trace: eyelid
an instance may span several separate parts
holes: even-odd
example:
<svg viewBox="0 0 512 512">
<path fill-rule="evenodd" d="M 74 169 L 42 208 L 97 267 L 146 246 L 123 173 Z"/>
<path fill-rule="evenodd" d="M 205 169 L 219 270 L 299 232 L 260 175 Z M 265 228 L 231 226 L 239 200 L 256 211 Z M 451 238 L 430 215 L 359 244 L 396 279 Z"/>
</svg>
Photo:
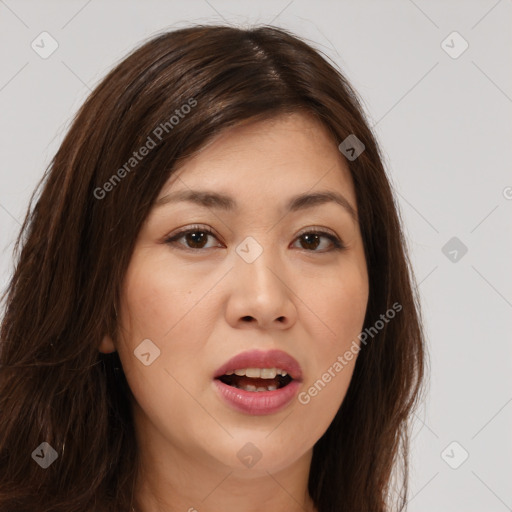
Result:
<svg viewBox="0 0 512 512">
<path fill-rule="evenodd" d="M 341 237 L 340 237 L 332 230 L 331 229 L 318 226 L 310 226 L 308 227 L 303 229 L 296 235 L 296 239 L 304 234 L 312 232 L 316 232 L 324 234 L 329 234 L 341 240 Z"/>
<path fill-rule="evenodd" d="M 168 241 L 172 239 L 177 238 L 186 234 L 190 232 L 196 231 L 205 232 L 213 236 L 219 240 L 220 235 L 218 235 L 210 226 L 195 224 L 189 226 L 185 226 L 182 228 L 177 228 L 176 230 L 165 236 L 164 241 Z"/>
</svg>

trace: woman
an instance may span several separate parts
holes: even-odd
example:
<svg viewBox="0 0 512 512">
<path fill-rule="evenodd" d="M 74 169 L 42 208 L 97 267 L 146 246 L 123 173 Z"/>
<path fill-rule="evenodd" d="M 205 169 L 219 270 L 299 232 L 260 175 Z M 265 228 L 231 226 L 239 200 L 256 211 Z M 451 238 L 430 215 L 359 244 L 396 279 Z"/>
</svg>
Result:
<svg viewBox="0 0 512 512">
<path fill-rule="evenodd" d="M 417 401 L 423 376 L 424 348 L 420 309 L 397 209 L 376 142 L 364 118 L 357 96 L 342 75 L 308 44 L 283 29 L 266 26 L 246 30 L 224 26 L 197 26 L 161 34 L 141 46 L 114 68 L 83 104 L 50 166 L 35 206 L 29 209 L 16 246 L 19 251 L 16 269 L 5 296 L 6 310 L 1 329 L 0 378 L 0 509 L 12 511 L 262 511 L 384 511 L 406 507 L 408 420 Z M 398 488 L 390 485 L 395 470 L 402 470 Z"/>
</svg>

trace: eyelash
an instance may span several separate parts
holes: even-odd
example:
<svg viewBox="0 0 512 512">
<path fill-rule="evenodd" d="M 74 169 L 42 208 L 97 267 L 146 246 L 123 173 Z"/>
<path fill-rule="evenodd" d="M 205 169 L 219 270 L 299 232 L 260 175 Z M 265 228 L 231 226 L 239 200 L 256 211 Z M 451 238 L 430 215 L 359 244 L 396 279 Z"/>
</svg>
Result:
<svg viewBox="0 0 512 512">
<path fill-rule="evenodd" d="M 346 248 L 342 241 L 336 236 L 329 232 L 312 229 L 298 234 L 297 239 L 301 238 L 302 236 L 311 234 L 324 236 L 330 240 L 334 247 L 331 249 L 326 251 L 322 251 L 303 249 L 304 251 L 314 253 L 318 252 L 320 254 L 333 251 L 340 251 Z M 185 230 L 183 230 L 163 240 L 167 244 L 172 245 L 176 244 L 179 239 L 190 233 L 205 233 L 213 237 L 217 238 L 215 234 L 210 229 L 197 225 L 195 225 Z M 183 245 L 182 249 L 187 251 L 196 252 L 206 250 L 204 249 L 187 247 Z"/>
</svg>

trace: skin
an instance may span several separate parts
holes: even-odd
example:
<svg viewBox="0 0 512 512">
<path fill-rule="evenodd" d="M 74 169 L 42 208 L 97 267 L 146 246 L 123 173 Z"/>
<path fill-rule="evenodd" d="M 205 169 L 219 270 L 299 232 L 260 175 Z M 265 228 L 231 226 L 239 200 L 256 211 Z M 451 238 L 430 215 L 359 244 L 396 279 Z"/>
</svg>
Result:
<svg viewBox="0 0 512 512">
<path fill-rule="evenodd" d="M 116 342 L 106 335 L 99 348 L 103 353 L 118 350 L 126 377 L 134 396 L 135 425 L 142 463 L 135 493 L 141 512 L 180 511 L 315 511 L 307 486 L 313 446 L 328 428 L 342 402 L 352 376 L 357 354 L 306 406 L 295 399 L 286 408 L 274 414 L 255 416 L 236 411 L 220 399 L 213 383 L 214 371 L 230 358 L 248 349 L 283 349 L 301 364 L 303 375 L 300 392 L 308 390 L 356 340 L 363 326 L 368 297 L 368 277 L 360 228 L 347 211 L 334 202 L 283 215 L 282 208 L 290 196 L 330 189 L 343 195 L 357 213 L 356 195 L 346 162 L 323 126 L 315 119 L 296 113 L 266 121 L 250 122 L 224 131 L 177 170 L 160 191 L 159 199 L 177 190 L 204 189 L 230 194 L 239 204 L 239 210 L 229 212 L 185 202 L 154 205 L 140 232 L 125 279 L 118 318 L 122 334 Z M 252 236 L 264 250 L 256 260 L 248 264 L 235 250 L 247 236 Z M 323 235 L 317 240 L 298 237 L 305 228 L 323 228 L 339 236 L 347 248 L 336 252 L 331 241 Z M 133 353 L 144 339 L 149 339 L 160 349 L 160 356 L 146 367 Z M 171 235 L 196 223 L 215 232 L 202 239 L 184 235 L 172 245 L 164 241 Z M 244 466 L 236 454 L 249 441 L 261 452 L 261 459 L 251 468 Z"/>
</svg>

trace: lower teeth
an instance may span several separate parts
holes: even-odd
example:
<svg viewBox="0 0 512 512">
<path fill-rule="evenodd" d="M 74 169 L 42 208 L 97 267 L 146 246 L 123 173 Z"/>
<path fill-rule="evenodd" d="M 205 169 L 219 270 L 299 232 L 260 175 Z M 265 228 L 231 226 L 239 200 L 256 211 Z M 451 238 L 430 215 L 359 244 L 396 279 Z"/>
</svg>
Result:
<svg viewBox="0 0 512 512">
<path fill-rule="evenodd" d="M 271 385 L 270 385 L 265 388 L 266 387 L 261 387 L 257 388 L 257 387 L 253 385 L 239 386 L 234 385 L 233 387 L 247 391 L 257 392 L 266 391 L 272 391 L 277 389 L 277 386 Z"/>
</svg>

